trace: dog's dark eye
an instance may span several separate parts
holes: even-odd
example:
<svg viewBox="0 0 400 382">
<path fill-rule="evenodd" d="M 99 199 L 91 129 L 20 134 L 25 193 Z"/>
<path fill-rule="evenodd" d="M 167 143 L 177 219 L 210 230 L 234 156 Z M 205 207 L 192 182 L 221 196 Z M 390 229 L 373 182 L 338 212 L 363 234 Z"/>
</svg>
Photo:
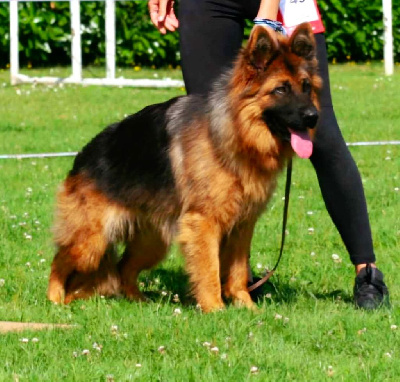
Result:
<svg viewBox="0 0 400 382">
<path fill-rule="evenodd" d="M 303 92 L 309 94 L 311 93 L 311 85 L 309 81 L 308 80 L 304 80 L 303 83 Z"/>
<path fill-rule="evenodd" d="M 284 95 L 288 93 L 289 91 L 289 87 L 287 86 L 278 86 L 280 87 L 276 87 L 273 91 L 274 94 L 280 95 Z"/>
</svg>

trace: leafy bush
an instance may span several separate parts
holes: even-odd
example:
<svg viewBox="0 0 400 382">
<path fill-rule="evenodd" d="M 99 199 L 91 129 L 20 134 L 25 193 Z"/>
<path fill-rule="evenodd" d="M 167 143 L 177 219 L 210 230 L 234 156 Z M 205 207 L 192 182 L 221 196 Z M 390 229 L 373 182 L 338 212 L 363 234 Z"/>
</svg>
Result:
<svg viewBox="0 0 400 382">
<path fill-rule="evenodd" d="M 339 61 L 353 60 L 360 61 L 381 59 L 383 54 L 383 29 L 381 0 L 372 0 L 367 2 L 363 0 L 319 0 L 319 6 L 325 22 L 329 59 Z M 20 56 L 21 65 L 35 66 L 54 65 L 68 65 L 70 61 L 70 43 L 71 39 L 69 2 L 32 2 L 19 4 Z M 177 32 L 163 36 L 152 26 L 147 13 L 147 0 L 136 1 L 116 2 L 116 18 L 117 64 L 121 66 L 179 66 L 179 41 Z M 82 45 L 83 65 L 96 64 L 103 64 L 105 60 L 104 2 L 81 2 Z M 7 66 L 9 59 L 9 7 L 7 3 L 0 3 L 0 66 Z M 400 61 L 400 13 L 399 0 L 393 0 L 393 27 L 396 61 Z M 246 34 L 251 27 L 250 20 L 246 25 Z"/>
<path fill-rule="evenodd" d="M 27 2 L 19 4 L 19 23 L 20 57 L 21 65 L 28 65 L 39 66 L 61 64 L 70 64 L 71 33 L 70 26 L 70 10 L 68 2 Z M 151 23 L 147 11 L 147 1 L 116 2 L 116 44 L 117 64 L 123 66 L 137 65 L 162 67 L 168 65 L 177 66 L 179 62 L 179 38 L 177 33 L 162 36 Z M 105 60 L 105 2 L 81 2 L 82 59 L 84 64 L 102 64 Z M 9 8 L 7 3 L 0 3 L 0 65 L 5 66 L 9 61 Z"/>
</svg>

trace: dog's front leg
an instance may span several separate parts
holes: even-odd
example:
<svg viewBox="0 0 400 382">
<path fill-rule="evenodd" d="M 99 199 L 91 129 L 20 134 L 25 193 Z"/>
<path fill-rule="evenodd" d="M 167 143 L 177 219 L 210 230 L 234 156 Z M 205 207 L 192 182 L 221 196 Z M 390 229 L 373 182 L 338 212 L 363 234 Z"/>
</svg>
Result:
<svg viewBox="0 0 400 382">
<path fill-rule="evenodd" d="M 221 295 L 219 253 L 220 233 L 220 228 L 214 220 L 196 212 L 188 212 L 181 218 L 180 225 L 179 241 L 186 260 L 186 268 L 188 272 L 192 286 L 194 295 L 201 308 L 204 312 L 208 312 L 222 309 L 224 306 Z"/>
<path fill-rule="evenodd" d="M 244 222 L 234 228 L 229 235 L 225 237 L 221 245 L 221 275 L 224 282 L 223 289 L 224 296 L 233 300 L 236 305 L 245 306 L 251 309 L 255 309 L 255 305 L 250 296 L 247 290 L 248 274 L 248 259 L 250 252 L 250 247 L 255 223 L 255 219 L 253 220 Z"/>
</svg>

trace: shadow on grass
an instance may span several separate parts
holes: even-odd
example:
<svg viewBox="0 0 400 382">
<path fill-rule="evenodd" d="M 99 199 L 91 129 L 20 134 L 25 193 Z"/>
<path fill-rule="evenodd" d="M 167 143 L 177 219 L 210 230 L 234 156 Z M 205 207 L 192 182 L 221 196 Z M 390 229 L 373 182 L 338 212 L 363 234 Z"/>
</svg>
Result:
<svg viewBox="0 0 400 382">
<path fill-rule="evenodd" d="M 190 292 L 190 286 L 188 277 L 183 268 L 175 270 L 159 268 L 150 271 L 141 280 L 145 283 L 144 292 L 149 299 L 153 301 L 158 301 L 162 295 L 162 291 L 167 293 L 173 301 L 173 296 L 177 294 L 182 305 L 195 305 L 196 303 Z M 272 302 L 277 303 L 294 304 L 299 298 L 304 296 L 308 299 L 321 300 L 329 300 L 333 301 L 339 299 L 346 303 L 353 303 L 352 297 L 342 290 L 338 289 L 324 293 L 315 293 L 314 288 L 310 288 L 306 286 L 296 286 L 291 285 L 287 282 L 283 282 L 278 279 L 269 281 L 261 287 L 261 290 L 254 299 L 258 303 L 264 302 L 268 304 Z"/>
</svg>

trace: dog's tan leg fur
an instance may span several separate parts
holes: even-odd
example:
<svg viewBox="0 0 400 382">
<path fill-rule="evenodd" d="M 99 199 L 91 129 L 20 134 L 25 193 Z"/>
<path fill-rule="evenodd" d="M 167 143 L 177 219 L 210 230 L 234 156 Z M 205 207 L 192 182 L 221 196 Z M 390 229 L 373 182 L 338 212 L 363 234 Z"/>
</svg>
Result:
<svg viewBox="0 0 400 382">
<path fill-rule="evenodd" d="M 194 296 L 204 312 L 208 312 L 222 309 L 224 306 L 221 295 L 219 252 L 220 231 L 217 223 L 196 212 L 189 212 L 184 215 L 180 222 L 180 233 L 178 239 L 181 245 L 186 261 L 186 267 L 193 289 Z"/>
<path fill-rule="evenodd" d="M 59 249 L 52 263 L 48 291 L 48 298 L 55 303 L 64 303 L 66 282 L 70 274 L 74 271 L 82 273 L 89 273 L 97 270 L 108 245 L 108 241 L 105 235 L 104 224 L 104 214 L 109 204 L 108 200 L 96 190 L 91 182 L 87 181 L 81 176 L 68 177 L 58 195 L 55 231 L 55 242 Z"/>
<path fill-rule="evenodd" d="M 127 244 L 123 257 L 118 265 L 120 274 L 121 284 L 121 290 L 129 299 L 141 301 L 145 301 L 146 299 L 139 289 L 137 283 L 137 279 L 141 270 L 149 269 L 158 264 L 167 255 L 168 246 L 163 240 L 160 234 L 153 229 L 145 227 L 147 228 L 141 230 L 136 229 L 134 238 L 129 242 Z"/>
<path fill-rule="evenodd" d="M 251 309 L 255 309 L 255 305 L 250 296 L 247 290 L 248 272 L 247 264 L 250 251 L 250 246 L 254 228 L 255 221 L 239 224 L 225 239 L 221 247 L 221 276 L 224 281 L 223 290 L 224 296 L 233 300 L 236 305 L 245 306 Z"/>
</svg>

